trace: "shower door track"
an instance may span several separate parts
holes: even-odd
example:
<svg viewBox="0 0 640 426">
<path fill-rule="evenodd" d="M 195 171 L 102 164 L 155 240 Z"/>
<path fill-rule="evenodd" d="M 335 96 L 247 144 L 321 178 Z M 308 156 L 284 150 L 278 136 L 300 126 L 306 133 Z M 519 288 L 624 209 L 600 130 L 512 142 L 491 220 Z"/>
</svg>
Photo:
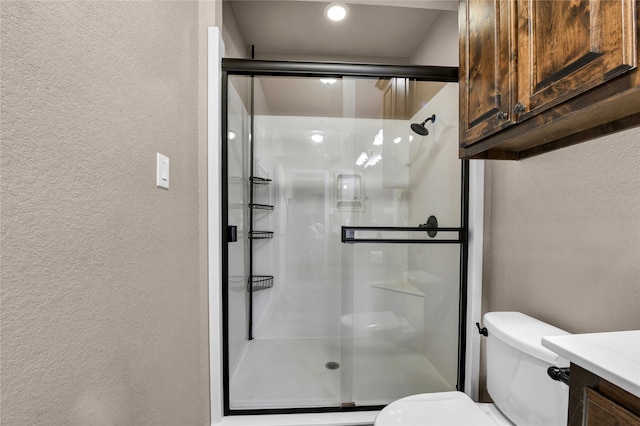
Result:
<svg viewBox="0 0 640 426">
<path fill-rule="evenodd" d="M 222 72 L 234 75 L 263 76 L 317 77 L 361 77 L 414 78 L 421 81 L 458 82 L 458 67 L 424 66 L 352 64 L 346 63 L 318 62 L 272 61 L 249 59 L 222 58 Z"/>
<path fill-rule="evenodd" d="M 223 349 L 222 354 L 223 416 L 237 415 L 292 414 L 363 411 L 371 411 L 383 409 L 384 405 L 368 406 L 345 406 L 290 408 L 230 409 L 229 388 L 230 384 L 228 347 L 229 343 L 228 268 L 228 203 L 227 150 L 228 138 L 227 117 L 228 79 L 230 75 L 261 76 L 320 77 L 409 78 L 419 81 L 448 82 L 458 82 L 458 67 L 434 66 L 382 65 L 323 62 L 275 61 L 249 59 L 221 58 L 221 95 L 222 99 L 221 112 L 221 185 L 222 189 L 221 246 L 221 271 L 223 279 L 222 292 L 222 327 Z M 451 240 L 440 240 L 380 241 L 342 241 L 347 243 L 364 242 L 388 243 L 401 242 L 416 242 L 424 244 L 460 243 L 461 249 L 460 262 L 458 348 L 458 368 L 456 389 L 464 392 L 466 337 L 467 299 L 467 280 L 469 205 L 469 160 L 461 160 L 462 165 L 461 194 L 461 228 L 438 228 L 433 230 L 447 232 L 458 232 L 458 238 Z"/>
</svg>

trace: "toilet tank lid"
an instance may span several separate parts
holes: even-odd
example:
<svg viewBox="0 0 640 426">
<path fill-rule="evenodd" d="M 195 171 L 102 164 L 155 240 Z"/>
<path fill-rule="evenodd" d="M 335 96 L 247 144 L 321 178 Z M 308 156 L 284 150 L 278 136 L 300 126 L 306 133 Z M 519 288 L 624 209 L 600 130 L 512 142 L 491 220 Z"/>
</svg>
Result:
<svg viewBox="0 0 640 426">
<path fill-rule="evenodd" d="M 484 315 L 484 326 L 487 328 L 489 335 L 497 338 L 509 345 L 523 352 L 550 364 L 556 363 L 562 357 L 542 346 L 541 341 L 542 337 L 551 336 L 564 335 L 571 334 L 561 329 L 526 315 L 519 312 L 489 312 Z"/>
</svg>

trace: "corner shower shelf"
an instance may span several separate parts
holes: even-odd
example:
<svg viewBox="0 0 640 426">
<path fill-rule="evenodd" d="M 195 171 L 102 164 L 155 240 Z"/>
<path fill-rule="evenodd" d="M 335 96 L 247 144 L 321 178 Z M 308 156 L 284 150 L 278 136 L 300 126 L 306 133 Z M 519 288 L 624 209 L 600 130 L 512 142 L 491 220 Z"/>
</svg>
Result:
<svg viewBox="0 0 640 426">
<path fill-rule="evenodd" d="M 268 239 L 273 238 L 273 236 L 274 232 L 270 231 L 250 231 L 249 236 L 250 239 Z"/>
<path fill-rule="evenodd" d="M 250 247 L 249 251 L 250 275 L 247 285 L 247 291 L 251 293 L 257 291 L 267 289 L 273 287 L 273 276 L 263 275 L 252 275 L 253 269 L 253 244 L 252 240 L 265 239 L 272 239 L 274 235 L 274 231 L 262 231 L 253 229 L 254 211 L 274 211 L 274 205 L 254 203 L 254 190 L 252 186 L 250 193 L 250 201 L 248 205 L 250 210 L 250 228 L 249 233 Z M 258 185 L 262 186 L 270 184 L 272 179 L 255 176 L 250 176 L 249 179 L 252 185 Z M 250 174 L 253 175 L 253 169 Z"/>
<path fill-rule="evenodd" d="M 270 210 L 270 211 L 274 210 L 274 206 L 272 205 L 270 205 L 253 203 L 248 205 L 255 210 Z"/>
<path fill-rule="evenodd" d="M 253 176 L 255 177 L 250 177 L 250 182 L 257 185 L 268 185 L 272 180 L 267 178 L 257 177 Z"/>
<path fill-rule="evenodd" d="M 273 287 L 273 281 L 274 277 L 272 276 L 258 275 L 250 276 L 250 280 L 249 285 L 251 287 L 246 290 L 251 291 L 257 291 L 267 289 Z"/>
</svg>

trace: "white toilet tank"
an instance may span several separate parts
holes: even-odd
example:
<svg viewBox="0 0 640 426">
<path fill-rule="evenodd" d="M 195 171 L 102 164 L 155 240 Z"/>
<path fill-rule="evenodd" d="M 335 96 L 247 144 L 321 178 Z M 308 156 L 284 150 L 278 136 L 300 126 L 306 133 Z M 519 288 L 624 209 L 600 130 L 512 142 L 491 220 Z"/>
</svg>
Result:
<svg viewBox="0 0 640 426">
<path fill-rule="evenodd" d="M 488 331 L 486 352 L 487 366 L 487 390 L 498 408 L 513 422 L 520 426 L 539 425 L 543 426 L 566 425 L 568 406 L 568 385 L 552 379 L 546 374 L 548 366 L 569 367 L 569 362 L 541 345 L 541 337 L 548 336 L 570 334 L 563 330 L 518 312 L 491 312 L 484 315 L 484 325 Z"/>
</svg>

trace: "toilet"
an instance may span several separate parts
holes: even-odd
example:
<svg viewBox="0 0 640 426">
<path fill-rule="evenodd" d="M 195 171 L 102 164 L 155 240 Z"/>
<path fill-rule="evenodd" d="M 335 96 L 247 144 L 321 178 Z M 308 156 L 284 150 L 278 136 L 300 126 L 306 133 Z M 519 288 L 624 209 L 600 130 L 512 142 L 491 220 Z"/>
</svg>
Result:
<svg viewBox="0 0 640 426">
<path fill-rule="evenodd" d="M 570 334 L 563 330 L 518 312 L 491 312 L 484 315 L 483 321 L 488 333 L 486 340 L 487 378 L 487 389 L 498 410 L 497 415 L 488 415 L 496 410 L 484 410 L 464 393 L 455 391 L 412 395 L 393 402 L 380 411 L 375 421 L 374 426 L 402 425 L 407 426 L 451 425 L 490 426 L 514 424 L 518 426 L 551 426 L 567 424 L 568 397 L 568 386 L 549 377 L 546 372 L 549 366 L 568 367 L 570 363 L 541 345 L 541 337 Z"/>
</svg>

